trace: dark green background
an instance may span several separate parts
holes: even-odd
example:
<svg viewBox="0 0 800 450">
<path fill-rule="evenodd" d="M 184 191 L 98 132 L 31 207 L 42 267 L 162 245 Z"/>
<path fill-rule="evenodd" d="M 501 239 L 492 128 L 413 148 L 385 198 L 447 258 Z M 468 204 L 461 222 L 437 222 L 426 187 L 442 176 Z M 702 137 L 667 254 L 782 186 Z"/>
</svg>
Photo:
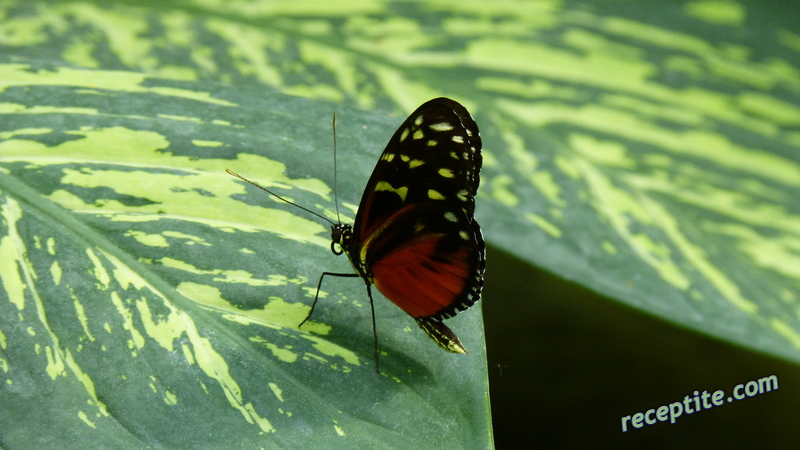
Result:
<svg viewBox="0 0 800 450">
<path fill-rule="evenodd" d="M 794 364 L 768 357 L 700 335 L 639 313 L 540 270 L 523 268 L 511 257 L 491 247 L 487 256 L 492 264 L 487 272 L 483 303 L 495 441 L 498 448 L 618 448 L 623 449 L 794 448 L 800 437 L 797 426 L 800 414 L 800 371 Z M 685 399 L 696 391 L 725 391 L 727 399 L 734 386 L 774 374 L 779 378 L 779 390 L 679 417 L 674 424 L 663 422 L 622 433 L 620 418 Z"/>
</svg>

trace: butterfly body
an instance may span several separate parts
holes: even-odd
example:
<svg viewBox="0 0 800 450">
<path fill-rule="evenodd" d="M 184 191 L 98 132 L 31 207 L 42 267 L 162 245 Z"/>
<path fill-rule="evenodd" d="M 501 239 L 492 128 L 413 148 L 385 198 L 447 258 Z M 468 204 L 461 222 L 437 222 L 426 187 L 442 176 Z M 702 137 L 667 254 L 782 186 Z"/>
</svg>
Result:
<svg viewBox="0 0 800 450">
<path fill-rule="evenodd" d="M 474 196 L 478 187 L 481 162 L 481 142 L 477 126 L 465 108 L 455 101 L 445 98 L 437 98 L 422 105 L 402 124 L 387 144 L 365 188 L 353 226 L 337 223 L 332 226 L 332 250 L 337 254 L 346 253 L 356 272 L 366 283 L 370 300 L 372 283 L 390 300 L 415 319 L 420 327 L 443 349 L 457 353 L 466 352 L 456 335 L 442 321 L 473 305 L 480 297 L 485 267 L 485 247 L 480 228 L 474 218 Z"/>
</svg>

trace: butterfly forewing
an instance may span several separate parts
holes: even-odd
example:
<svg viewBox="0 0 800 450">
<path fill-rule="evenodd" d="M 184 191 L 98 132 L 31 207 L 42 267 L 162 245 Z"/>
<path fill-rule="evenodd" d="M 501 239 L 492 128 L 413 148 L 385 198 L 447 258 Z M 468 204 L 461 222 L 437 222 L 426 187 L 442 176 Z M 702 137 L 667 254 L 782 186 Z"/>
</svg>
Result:
<svg viewBox="0 0 800 450">
<path fill-rule="evenodd" d="M 404 207 L 443 198 L 444 203 L 460 205 L 470 218 L 474 212 L 474 197 L 479 185 L 479 171 L 482 161 L 480 152 L 481 142 L 477 126 L 465 108 L 455 101 L 445 98 L 437 98 L 422 105 L 408 117 L 391 138 L 380 158 L 365 188 L 354 225 L 356 236 L 362 240 Z"/>
<path fill-rule="evenodd" d="M 345 250 L 359 273 L 372 283 L 388 298 L 413 317 L 433 340 L 447 350 L 463 352 L 463 347 L 449 328 L 437 322 L 473 305 L 480 296 L 485 265 L 484 244 L 479 226 L 474 219 L 474 197 L 479 184 L 480 156 L 481 143 L 477 126 L 465 108 L 453 100 L 438 98 L 423 104 L 403 123 L 388 143 L 366 186 L 356 218 L 352 238 L 346 243 Z"/>
</svg>

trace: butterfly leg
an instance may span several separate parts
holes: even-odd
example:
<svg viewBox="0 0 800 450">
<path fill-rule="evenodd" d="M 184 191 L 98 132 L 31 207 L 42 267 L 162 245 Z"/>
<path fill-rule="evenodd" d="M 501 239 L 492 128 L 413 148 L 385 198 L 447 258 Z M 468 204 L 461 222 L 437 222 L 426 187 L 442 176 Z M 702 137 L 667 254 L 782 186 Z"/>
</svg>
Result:
<svg viewBox="0 0 800 450">
<path fill-rule="evenodd" d="M 366 283 L 371 310 L 374 341 L 374 355 L 376 367 L 376 371 L 380 374 L 379 365 L 378 340 L 374 307 L 374 303 L 371 292 L 371 283 Z M 298 325 L 298 328 L 302 326 L 311 316 L 318 299 L 321 288 L 322 282 L 325 276 L 348 277 L 352 278 L 355 277 L 361 277 L 361 275 L 354 273 L 346 273 L 348 274 L 339 273 L 323 272 L 318 283 L 315 296 L 308 314 L 306 318 Z"/>
<path fill-rule="evenodd" d="M 360 275 L 354 273 L 342 274 L 344 273 L 339 273 L 323 272 L 319 280 L 314 300 L 313 301 L 309 312 L 305 319 L 298 325 L 298 328 L 302 326 L 311 316 L 313 312 L 315 306 L 317 302 L 323 279 L 326 275 L 330 276 L 343 277 L 360 277 Z"/>
<path fill-rule="evenodd" d="M 374 308 L 374 304 L 373 299 L 371 293 L 371 283 L 366 284 L 371 309 L 372 321 L 374 340 L 374 355 L 376 372 L 380 374 L 379 365 L 378 338 L 377 334 L 375 313 Z"/>
</svg>

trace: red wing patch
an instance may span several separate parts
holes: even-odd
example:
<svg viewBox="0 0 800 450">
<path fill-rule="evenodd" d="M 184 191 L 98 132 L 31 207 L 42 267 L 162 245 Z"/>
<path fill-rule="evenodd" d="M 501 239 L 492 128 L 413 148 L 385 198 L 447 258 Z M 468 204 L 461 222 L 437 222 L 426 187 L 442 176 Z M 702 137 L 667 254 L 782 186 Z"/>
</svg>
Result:
<svg viewBox="0 0 800 450">
<path fill-rule="evenodd" d="M 471 254 L 467 247 L 461 247 L 456 252 L 444 253 L 437 251 L 438 244 L 445 237 L 441 235 L 429 235 L 418 238 L 394 251 L 372 264 L 373 283 L 385 296 L 414 318 L 433 316 L 457 302 L 467 294 L 466 289 L 467 279 L 473 275 L 469 262 Z"/>
</svg>

